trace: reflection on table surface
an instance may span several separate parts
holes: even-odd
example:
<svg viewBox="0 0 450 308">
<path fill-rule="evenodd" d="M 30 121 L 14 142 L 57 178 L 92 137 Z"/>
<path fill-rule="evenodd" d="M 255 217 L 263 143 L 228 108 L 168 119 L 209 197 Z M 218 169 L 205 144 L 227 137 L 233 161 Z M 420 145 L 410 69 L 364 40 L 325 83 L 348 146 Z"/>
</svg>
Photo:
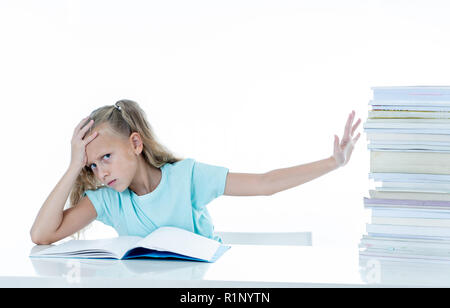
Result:
<svg viewBox="0 0 450 308">
<path fill-rule="evenodd" d="M 450 263 L 441 261 L 417 260 L 394 259 L 360 256 L 360 271 L 362 280 L 369 285 L 375 286 L 380 285 L 404 286 L 419 287 L 450 287 Z"/>
<path fill-rule="evenodd" d="M 3 254 L 0 263 L 0 286 L 73 286 L 73 282 L 80 284 L 76 286 L 126 286 L 207 287 L 298 287 L 311 286 L 340 287 L 427 286 L 450 287 L 450 263 L 432 261 L 392 260 L 363 255 L 358 246 L 357 233 L 352 240 L 347 242 L 324 243 L 313 240 L 313 246 L 233 245 L 225 254 L 214 263 L 209 263 L 178 260 L 159 260 L 149 259 L 127 260 L 36 258 L 28 257 L 32 250 L 47 248 L 44 246 L 17 246 L 13 254 Z"/>
<path fill-rule="evenodd" d="M 224 282 L 236 282 L 235 286 L 239 286 L 239 282 L 255 283 L 270 282 L 276 287 L 281 286 L 293 287 L 312 286 L 354 286 L 358 287 L 409 286 L 450 286 L 450 264 L 446 263 L 397 260 L 389 260 L 381 258 L 367 257 L 360 254 L 358 246 L 330 247 L 298 246 L 267 246 L 235 245 L 215 263 L 196 262 L 180 260 L 161 260 L 147 259 L 125 260 L 85 259 L 40 258 L 29 258 L 35 272 L 33 276 L 63 278 L 70 282 L 70 279 L 80 279 L 87 282 L 90 278 L 113 279 L 123 279 L 139 281 L 157 281 L 202 282 L 204 287 L 210 283 L 219 281 Z"/>
<path fill-rule="evenodd" d="M 189 262 L 177 260 L 154 260 L 144 259 L 126 260 L 104 259 L 87 259 L 47 258 L 33 258 L 29 258 L 37 276 L 43 276 L 69 277 L 76 278 L 75 275 L 84 278 L 96 277 L 107 278 L 119 278 L 124 277 L 129 278 L 136 277 L 148 279 L 187 280 L 195 280 L 202 279 L 210 264 L 203 262 Z M 35 246 L 33 249 L 42 249 L 42 247 Z"/>
</svg>

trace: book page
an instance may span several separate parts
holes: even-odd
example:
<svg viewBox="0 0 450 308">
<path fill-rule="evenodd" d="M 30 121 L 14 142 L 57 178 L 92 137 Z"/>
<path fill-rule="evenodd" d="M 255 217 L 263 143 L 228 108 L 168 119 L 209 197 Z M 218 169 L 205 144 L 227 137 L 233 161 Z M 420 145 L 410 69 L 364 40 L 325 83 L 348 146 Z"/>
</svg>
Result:
<svg viewBox="0 0 450 308">
<path fill-rule="evenodd" d="M 98 256 L 98 252 L 108 252 L 112 257 L 121 258 L 126 252 L 132 246 L 141 239 L 141 237 L 131 236 L 121 236 L 116 238 L 93 240 L 72 240 L 43 250 L 30 256 L 58 256 L 62 257 L 67 256 L 72 256 L 76 255 L 80 257 L 94 257 Z"/>
<path fill-rule="evenodd" d="M 203 260 L 209 260 L 213 257 L 217 250 L 221 245 L 219 242 L 179 228 L 171 227 L 161 227 L 153 232 L 148 236 L 137 243 L 135 247 L 142 247 L 162 251 L 167 251 Z"/>
</svg>

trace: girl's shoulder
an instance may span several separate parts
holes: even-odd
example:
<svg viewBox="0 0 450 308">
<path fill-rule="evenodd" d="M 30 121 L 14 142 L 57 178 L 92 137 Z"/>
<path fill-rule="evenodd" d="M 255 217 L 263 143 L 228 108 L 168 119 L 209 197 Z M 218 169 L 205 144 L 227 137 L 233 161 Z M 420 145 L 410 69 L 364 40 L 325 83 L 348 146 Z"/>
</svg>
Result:
<svg viewBox="0 0 450 308">
<path fill-rule="evenodd" d="M 162 167 L 167 168 L 177 168 L 175 169 L 182 168 L 188 168 L 193 166 L 195 162 L 196 161 L 192 158 L 187 158 L 183 159 L 174 163 L 167 163 Z"/>
<path fill-rule="evenodd" d="M 161 169 L 164 174 L 164 176 L 171 179 L 172 182 L 175 179 L 179 180 L 183 178 L 190 177 L 191 177 L 196 162 L 194 159 L 190 158 L 185 158 L 185 159 L 178 161 L 174 163 L 167 163 L 163 165 Z"/>
</svg>

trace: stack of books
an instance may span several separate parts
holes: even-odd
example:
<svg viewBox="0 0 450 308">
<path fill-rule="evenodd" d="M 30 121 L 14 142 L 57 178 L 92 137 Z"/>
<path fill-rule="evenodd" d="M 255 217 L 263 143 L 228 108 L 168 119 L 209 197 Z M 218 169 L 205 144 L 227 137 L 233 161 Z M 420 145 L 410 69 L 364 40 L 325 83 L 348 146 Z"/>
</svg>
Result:
<svg viewBox="0 0 450 308">
<path fill-rule="evenodd" d="M 371 210 L 371 223 L 367 224 L 367 235 L 363 235 L 360 244 L 360 256 L 396 259 L 401 259 L 450 261 L 450 86 L 418 86 L 414 87 L 373 87 L 373 100 L 368 103 L 371 107 L 368 118 L 364 125 L 370 153 L 370 178 L 375 187 L 369 191 L 370 198 L 364 198 L 364 207 Z"/>
</svg>

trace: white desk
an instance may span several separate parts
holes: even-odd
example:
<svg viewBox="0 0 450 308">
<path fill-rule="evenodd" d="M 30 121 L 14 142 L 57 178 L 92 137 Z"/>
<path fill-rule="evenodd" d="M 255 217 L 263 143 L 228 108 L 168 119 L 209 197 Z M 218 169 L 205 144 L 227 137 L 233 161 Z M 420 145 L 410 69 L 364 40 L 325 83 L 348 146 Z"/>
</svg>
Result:
<svg viewBox="0 0 450 308">
<path fill-rule="evenodd" d="M 450 286 L 450 264 L 438 264 L 373 261 L 368 262 L 359 258 L 359 251 L 357 245 L 339 246 L 266 246 L 234 245 L 216 263 L 206 263 L 172 260 L 96 260 L 41 258 L 28 258 L 30 251 L 12 256 L 4 256 L 0 266 L 0 287 L 188 287 L 356 287 L 415 286 Z"/>
</svg>

